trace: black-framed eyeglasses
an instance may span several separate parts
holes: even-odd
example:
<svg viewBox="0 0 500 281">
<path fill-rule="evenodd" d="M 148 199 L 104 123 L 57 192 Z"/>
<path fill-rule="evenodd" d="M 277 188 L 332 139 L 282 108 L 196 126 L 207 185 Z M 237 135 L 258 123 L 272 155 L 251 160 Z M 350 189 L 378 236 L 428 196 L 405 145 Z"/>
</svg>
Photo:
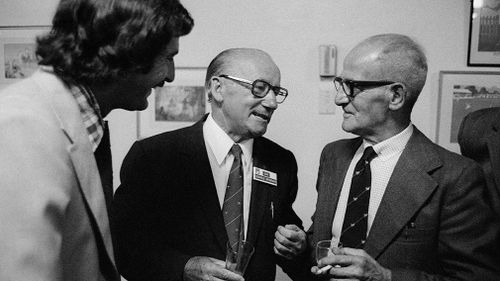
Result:
<svg viewBox="0 0 500 281">
<path fill-rule="evenodd" d="M 338 93 L 341 89 L 345 95 L 351 100 L 359 93 L 367 89 L 379 87 L 396 83 L 396 82 L 384 80 L 375 81 L 361 80 L 357 80 L 345 79 L 341 77 L 335 76 L 334 75 L 333 82 Z M 356 93 L 355 89 L 359 89 Z"/>
<path fill-rule="evenodd" d="M 251 86 L 251 93 L 256 97 L 260 98 L 264 98 L 269 92 L 271 89 L 275 94 L 277 103 L 281 103 L 285 100 L 288 95 L 288 90 L 284 88 L 278 86 L 274 86 L 262 79 L 258 79 L 252 82 L 252 81 L 224 74 L 218 76 L 224 78 L 225 78 L 240 82 L 247 84 Z"/>
</svg>

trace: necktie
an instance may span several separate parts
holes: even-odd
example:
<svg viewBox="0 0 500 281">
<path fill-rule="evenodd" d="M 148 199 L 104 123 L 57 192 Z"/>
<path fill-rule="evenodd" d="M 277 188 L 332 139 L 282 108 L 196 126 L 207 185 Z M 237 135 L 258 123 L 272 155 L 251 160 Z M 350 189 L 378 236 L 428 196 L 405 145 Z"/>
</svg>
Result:
<svg viewBox="0 0 500 281">
<path fill-rule="evenodd" d="M 371 178 L 370 161 L 377 156 L 377 155 L 371 146 L 366 148 L 361 158 L 356 165 L 352 180 L 351 186 L 349 194 L 346 212 L 344 219 L 340 241 L 344 247 L 362 248 L 365 243 L 367 231 L 368 209 L 371 185 Z"/>
<path fill-rule="evenodd" d="M 113 197 L 113 181 L 112 160 L 110 144 L 110 136 L 107 121 L 105 121 L 103 125 L 103 129 L 104 133 L 102 138 L 94 154 L 98 168 L 101 180 L 107 208 L 108 214 L 110 213 L 110 209 Z"/>
<path fill-rule="evenodd" d="M 243 174 L 241 158 L 241 149 L 239 145 L 235 144 L 231 147 L 231 152 L 234 156 L 234 160 L 229 174 L 227 187 L 222 210 L 225 225 L 229 241 L 232 247 L 236 246 L 241 239 L 242 241 L 243 231 Z"/>
</svg>

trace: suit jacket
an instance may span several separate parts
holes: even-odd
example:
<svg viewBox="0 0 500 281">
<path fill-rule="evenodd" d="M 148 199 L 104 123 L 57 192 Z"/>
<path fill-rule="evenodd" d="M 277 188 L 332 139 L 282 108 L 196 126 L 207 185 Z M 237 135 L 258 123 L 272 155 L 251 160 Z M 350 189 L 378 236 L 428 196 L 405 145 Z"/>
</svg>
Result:
<svg viewBox="0 0 500 281">
<path fill-rule="evenodd" d="M 64 83 L 51 73 L 39 70 L 31 77 L 9 87 L 0 93 L 0 238 L 0 280 L 120 280 L 114 264 L 109 225 L 102 187 L 93 152 L 75 100 Z"/>
<path fill-rule="evenodd" d="M 458 139 L 460 146 L 462 155 L 475 160 L 482 166 L 486 178 L 488 190 L 493 207 L 498 216 L 500 216 L 500 107 L 489 108 L 476 111 L 469 114 L 463 119 L 458 135 Z"/>
<path fill-rule="evenodd" d="M 192 256 L 210 256 L 225 261 L 227 237 L 220 206 L 203 136 L 203 120 L 190 127 L 161 134 L 135 143 L 125 158 L 121 172 L 121 184 L 115 195 L 113 207 L 118 245 L 119 267 L 123 274 L 129 281 L 138 280 L 182 280 L 185 265 Z M 277 173 L 278 185 L 274 186 L 253 180 L 247 238 L 256 249 L 245 274 L 246 281 L 259 281 L 274 280 L 277 261 L 288 272 L 287 262 L 274 255 L 273 248 L 274 234 L 278 225 L 290 224 L 303 225 L 291 207 L 297 192 L 297 165 L 293 154 L 267 139 L 261 137 L 254 140 L 253 155 L 253 165 Z"/>
<path fill-rule="evenodd" d="M 486 197 L 481 169 L 474 162 L 446 150 L 433 143 L 416 128 L 399 159 L 392 174 L 368 235 L 364 250 L 383 266 L 392 270 L 392 281 L 405 280 L 500 280 L 498 251 L 499 228 L 498 219 L 493 216 L 491 209 L 486 203 Z M 318 198 L 312 226 L 308 232 L 308 237 L 314 246 L 318 240 L 331 239 L 332 224 L 340 193 L 347 169 L 355 152 L 362 142 L 361 138 L 338 141 L 328 144 L 322 152 L 317 184 Z"/>
</svg>

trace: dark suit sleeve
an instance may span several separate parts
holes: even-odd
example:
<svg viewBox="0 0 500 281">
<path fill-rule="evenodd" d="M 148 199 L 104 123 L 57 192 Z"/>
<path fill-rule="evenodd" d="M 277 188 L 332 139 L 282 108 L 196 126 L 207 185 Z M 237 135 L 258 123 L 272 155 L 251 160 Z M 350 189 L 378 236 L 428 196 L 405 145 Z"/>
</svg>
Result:
<svg viewBox="0 0 500 281">
<path fill-rule="evenodd" d="M 461 154 L 467 157 L 472 157 L 471 153 L 468 148 L 470 147 L 472 141 L 473 142 L 477 142 L 479 136 L 470 136 L 474 134 L 470 131 L 474 128 L 471 125 L 471 114 L 467 114 L 461 122 L 457 136 L 458 143 L 460 147 Z"/>
<path fill-rule="evenodd" d="M 498 129 L 500 126 L 500 108 L 489 108 L 472 112 L 465 117 L 462 122 L 458 134 L 458 141 L 462 155 L 477 161 L 482 167 L 487 181 L 486 185 L 489 193 L 489 200 L 498 216 L 500 213 L 500 133 Z"/>
<path fill-rule="evenodd" d="M 153 162 L 143 150 L 140 142 L 136 142 L 125 158 L 121 170 L 121 184 L 115 195 L 112 209 L 113 215 L 113 232 L 116 236 L 117 244 L 117 254 L 120 273 L 129 281 L 138 280 L 182 280 L 184 267 L 190 256 L 169 248 L 162 235 L 165 231 L 159 221 L 160 214 L 157 207 L 162 203 L 154 187 L 158 185 L 153 182 L 157 179 L 156 175 L 152 175 Z"/>
<path fill-rule="evenodd" d="M 314 213 L 311 218 L 312 224 L 306 233 L 308 242 L 304 264 L 308 270 L 305 276 L 301 281 L 325 280 L 311 273 L 310 270 L 312 266 L 316 265 L 315 255 L 315 251 L 317 240 L 331 239 L 331 233 L 332 221 L 327 221 L 327 212 L 333 203 L 328 194 L 326 189 L 333 188 L 330 184 L 332 182 L 331 175 L 333 169 L 332 164 L 334 157 L 334 146 L 330 144 L 323 149 L 321 154 L 316 185 L 317 197 L 316 207 Z"/>
<path fill-rule="evenodd" d="M 458 280 L 462 281 L 471 280 L 491 281 L 500 280 L 499 270 L 500 266 L 499 248 L 499 225 L 498 218 L 494 216 L 491 208 L 486 202 L 483 177 L 478 165 L 469 165 L 463 169 L 461 175 L 455 180 L 446 181 L 446 194 L 443 195 L 441 204 L 439 230 L 437 240 L 437 253 L 441 274 L 414 269 L 392 268 L 392 281 L 433 280 Z"/>
<path fill-rule="evenodd" d="M 281 215 L 277 220 L 278 225 L 294 224 L 303 229 L 302 222 L 293 209 L 292 206 L 296 198 L 298 190 L 297 167 L 297 163 L 294 155 L 290 152 L 288 152 L 289 156 L 285 158 L 288 166 L 288 178 L 285 182 L 287 183 L 286 186 L 280 186 L 282 202 L 283 202 L 281 206 L 282 210 Z M 288 275 L 294 280 L 307 280 L 303 278 L 305 273 L 310 270 L 305 265 L 305 261 L 306 257 L 304 253 L 291 260 L 288 260 L 280 256 L 276 255 L 277 263 L 287 275 Z"/>
<path fill-rule="evenodd" d="M 316 276 L 311 273 L 311 267 L 315 265 L 315 243 L 313 239 L 314 235 L 315 225 L 315 217 L 317 212 L 322 212 L 317 205 L 315 212 L 312 217 L 312 224 L 306 233 L 307 237 L 307 247 L 305 252 L 292 262 L 295 262 L 295 266 L 293 274 L 288 275 L 295 281 L 308 281 L 319 280 Z M 325 162 L 329 162 L 328 156 L 331 152 L 329 148 L 325 148 L 321 153 L 319 169 L 317 182 L 316 187 L 318 194 L 322 193 L 321 192 L 322 185 L 320 184 L 321 178 L 324 172 Z M 324 228 L 329 227 L 325 225 Z"/>
</svg>

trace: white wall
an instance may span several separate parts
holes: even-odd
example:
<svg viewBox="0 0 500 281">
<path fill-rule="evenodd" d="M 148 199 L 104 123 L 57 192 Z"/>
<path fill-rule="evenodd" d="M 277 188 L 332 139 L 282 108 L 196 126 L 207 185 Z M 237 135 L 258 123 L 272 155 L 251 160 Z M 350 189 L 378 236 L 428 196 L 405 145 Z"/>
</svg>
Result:
<svg viewBox="0 0 500 281">
<path fill-rule="evenodd" d="M 271 54 L 282 70 L 282 85 L 290 90 L 289 98 L 276 110 L 266 136 L 295 152 L 299 167 L 299 194 L 294 207 L 308 227 L 316 199 L 315 184 L 320 152 L 325 144 L 336 139 L 349 136 L 341 130 L 341 108 L 336 108 L 334 115 L 318 115 L 319 88 L 323 87 L 318 74 L 318 46 L 322 44 L 335 44 L 339 55 L 337 70 L 341 71 L 343 58 L 354 45 L 365 38 L 374 34 L 391 32 L 407 34 L 415 38 L 424 48 L 428 57 L 429 69 L 428 80 L 414 111 L 413 122 L 433 140 L 435 136 L 439 70 L 472 70 L 466 64 L 470 2 L 466 0 L 334 0 L 295 1 L 285 0 L 265 1 L 229 0 L 209 1 L 183 0 L 184 4 L 195 18 L 195 27 L 191 34 L 181 39 L 180 53 L 176 59 L 177 66 L 206 66 L 217 53 L 226 48 L 241 46 L 262 48 Z M 480 68 L 480 70 L 499 70 L 491 68 Z M 334 87 L 328 83 L 332 92 Z"/>
<path fill-rule="evenodd" d="M 182 0 L 195 19 L 195 27 L 191 34 L 181 39 L 180 53 L 176 58 L 177 66 L 207 66 L 211 59 L 222 50 L 231 47 L 258 47 L 270 53 L 282 70 L 282 86 L 289 88 L 289 98 L 277 109 L 266 136 L 294 151 L 299 167 L 299 193 L 294 207 L 304 222 L 305 226 L 309 226 L 316 199 L 315 184 L 319 158 L 322 147 L 330 141 L 349 136 L 340 129 L 341 111 L 338 107 L 333 115 L 318 115 L 318 100 L 319 88 L 325 86 L 320 81 L 318 73 L 318 46 L 322 44 L 333 44 L 337 46 L 339 61 L 336 69 L 340 72 L 343 59 L 349 50 L 359 41 L 374 34 L 391 32 L 407 34 L 415 38 L 425 49 L 428 57 L 429 69 L 428 81 L 414 110 L 413 121 L 431 139 L 435 138 L 439 70 L 498 70 L 498 68 L 466 68 L 466 60 L 468 36 L 469 0 L 309 0 L 251 0 Z M 0 0 L 0 25 L 49 24 L 57 0 Z M 110 115 L 115 173 L 117 177 L 121 162 L 136 136 L 136 113 L 116 111 Z M 290 280 L 280 274 L 278 280 Z M 327 84 L 330 88 L 333 95 L 333 85 Z"/>
</svg>

